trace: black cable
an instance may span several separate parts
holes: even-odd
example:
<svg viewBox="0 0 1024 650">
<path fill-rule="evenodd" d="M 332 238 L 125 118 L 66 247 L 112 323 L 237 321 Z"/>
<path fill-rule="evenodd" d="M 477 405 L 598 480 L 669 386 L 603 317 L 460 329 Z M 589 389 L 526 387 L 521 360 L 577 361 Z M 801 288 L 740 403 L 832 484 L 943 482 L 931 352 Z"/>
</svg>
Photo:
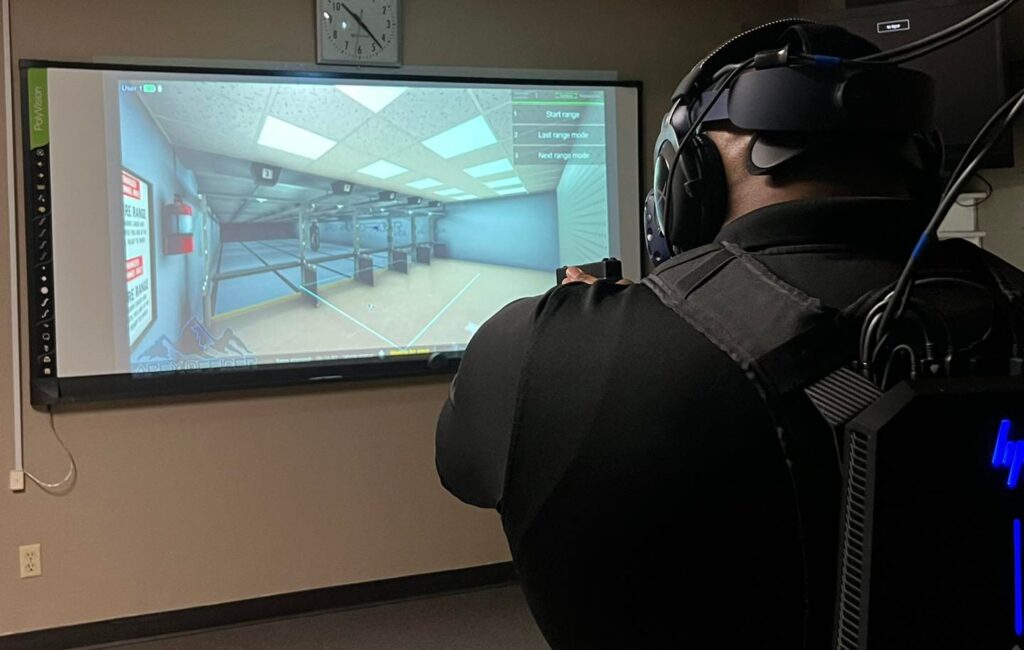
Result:
<svg viewBox="0 0 1024 650">
<path fill-rule="evenodd" d="M 849 59 L 798 52 L 789 54 L 790 60 L 798 61 L 802 61 L 809 65 L 834 67 L 836 65 L 841 65 L 845 67 L 890 67 L 894 64 L 886 61 L 862 61 L 855 59 Z"/>
<path fill-rule="evenodd" d="M 1024 88 L 996 111 L 969 149 L 970 154 L 976 144 L 993 132 L 995 136 L 989 139 L 972 158 L 964 157 L 958 167 L 959 175 L 951 179 L 945 190 L 938 207 L 919 240 L 898 281 L 882 317 L 879 331 L 883 333 L 894 317 L 898 318 L 900 312 L 905 304 L 911 283 L 911 278 L 916 264 L 958 195 L 963 185 L 973 177 L 981 161 L 998 140 L 1001 135 L 1012 123 L 1024 105 Z M 969 158 L 969 162 L 964 169 L 964 164 Z M 995 124 L 1004 116 L 1001 123 Z"/>
<path fill-rule="evenodd" d="M 968 17 L 949 27 L 902 46 L 858 58 L 857 62 L 883 61 L 894 63 L 904 62 L 931 52 L 963 38 L 996 18 L 1010 8 L 1018 0 L 998 0 Z"/>
<path fill-rule="evenodd" d="M 880 386 L 885 391 L 888 387 L 889 374 L 898 352 L 906 352 L 910 366 L 910 376 L 913 380 L 918 373 L 918 361 L 915 353 L 909 345 L 903 344 L 894 348 L 893 352 L 886 364 L 881 380 Z"/>
<path fill-rule="evenodd" d="M 879 358 L 885 350 L 890 338 L 896 335 L 895 330 L 887 333 L 880 339 L 877 346 L 873 349 L 866 365 L 865 377 L 870 381 L 880 386 L 884 383 L 881 379 L 876 369 L 879 364 Z M 925 339 L 928 340 L 928 335 L 920 316 L 910 309 L 907 316 L 913 319 L 921 329 Z M 890 351 L 890 361 L 894 353 L 899 346 Z M 903 347 L 909 347 L 908 344 Z"/>
<path fill-rule="evenodd" d="M 727 74 L 731 73 L 734 70 L 742 64 L 727 64 L 720 69 L 714 73 L 711 79 L 711 83 L 716 82 Z"/>
<path fill-rule="evenodd" d="M 944 29 L 907 44 L 854 59 L 845 59 L 837 57 L 808 54 L 793 54 L 794 58 L 830 67 L 841 65 L 851 67 L 875 65 L 899 65 L 920 58 L 965 38 L 1005 13 L 1018 0 L 997 0 L 974 14 Z"/>
<path fill-rule="evenodd" d="M 926 277 L 914 282 L 915 286 L 925 286 L 933 284 L 945 283 L 958 284 L 987 293 L 992 293 L 991 287 L 979 282 L 965 278 L 946 276 Z"/>
<path fill-rule="evenodd" d="M 862 324 L 859 349 L 860 355 L 860 369 L 865 378 L 875 382 L 873 375 L 879 356 L 884 349 L 886 340 L 892 332 L 885 333 L 875 343 L 875 333 L 880 322 L 879 311 L 885 307 L 893 294 L 890 292 L 885 299 L 875 304 L 869 311 Z M 947 276 L 935 276 L 920 279 L 913 282 L 915 288 L 938 284 L 955 284 L 988 294 L 992 294 L 992 288 L 979 282 L 963 278 Z M 955 350 L 952 334 L 941 314 L 934 314 L 934 319 L 942 326 L 945 337 L 947 354 L 944 360 L 947 368 L 951 367 Z M 935 347 L 920 315 L 910 310 L 908 313 L 920 321 L 926 347 Z M 930 306 L 926 303 L 918 303 L 921 308 Z M 987 333 L 982 342 L 988 338 Z"/>
<path fill-rule="evenodd" d="M 999 16 L 1003 12 L 1000 12 L 983 21 L 971 26 L 960 33 L 954 36 L 921 49 L 905 55 L 894 58 L 886 62 L 896 65 L 900 65 L 926 56 L 936 51 L 963 39 L 977 31 Z"/>
<path fill-rule="evenodd" d="M 977 169 L 981 162 L 1000 139 L 1002 135 L 1013 123 L 1024 105 L 1024 89 L 1021 89 L 999 108 L 972 143 L 944 190 L 939 207 L 918 244 L 922 247 L 927 245 L 927 240 L 934 236 L 950 208 L 965 184 L 977 174 Z M 974 150 L 985 138 L 989 139 L 975 152 Z M 916 263 L 916 258 L 912 257 L 908 265 Z M 917 250 L 918 258 L 922 250 Z M 1002 118 L 1002 123 L 997 122 Z"/>
<path fill-rule="evenodd" d="M 964 203 L 960 201 L 958 196 L 956 204 L 962 207 L 973 208 L 981 205 L 987 201 L 992 196 L 994 189 L 990 181 L 979 172 L 975 173 L 974 177 L 981 181 L 986 187 L 986 192 L 984 197 L 971 203 Z"/>
<path fill-rule="evenodd" d="M 880 313 L 892 295 L 891 292 L 884 299 L 873 306 L 866 316 L 862 324 L 859 349 L 861 364 L 861 369 L 866 377 L 869 372 L 872 358 L 871 354 L 872 342 L 875 329 L 881 317 Z"/>
<path fill-rule="evenodd" d="M 983 142 L 992 128 L 994 128 L 1013 102 L 1016 95 L 1009 99 L 992 114 L 975 137 L 963 155 L 952 173 L 943 193 L 947 191 L 957 177 L 961 174 L 967 163 L 974 156 L 977 149 Z"/>
</svg>

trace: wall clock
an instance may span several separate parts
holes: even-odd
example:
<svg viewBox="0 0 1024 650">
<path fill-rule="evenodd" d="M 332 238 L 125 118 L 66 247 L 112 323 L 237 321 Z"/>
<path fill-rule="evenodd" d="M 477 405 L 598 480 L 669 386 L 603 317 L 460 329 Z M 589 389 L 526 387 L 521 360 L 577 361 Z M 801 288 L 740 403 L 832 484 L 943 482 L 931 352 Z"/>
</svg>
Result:
<svg viewBox="0 0 1024 650">
<path fill-rule="evenodd" d="M 329 64 L 385 66 L 401 66 L 400 0 L 317 0 L 317 63 Z"/>
</svg>

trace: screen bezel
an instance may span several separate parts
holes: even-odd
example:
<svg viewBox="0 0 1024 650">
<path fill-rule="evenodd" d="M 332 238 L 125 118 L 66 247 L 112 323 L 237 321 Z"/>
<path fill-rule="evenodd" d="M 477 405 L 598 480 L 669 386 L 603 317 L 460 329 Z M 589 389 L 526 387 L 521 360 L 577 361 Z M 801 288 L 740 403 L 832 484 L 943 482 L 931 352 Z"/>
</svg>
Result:
<svg viewBox="0 0 1024 650">
<path fill-rule="evenodd" d="M 38 373 L 38 364 L 30 363 L 31 404 L 37 408 L 88 402 L 179 396 L 200 393 L 332 383 L 452 374 L 457 371 L 461 352 L 382 360 L 299 362 L 265 366 L 172 371 L 145 375 L 126 373 L 73 377 L 44 377 Z M 644 174 L 642 82 L 629 80 L 569 79 L 550 77 L 480 77 L 465 75 L 406 74 L 375 71 L 371 73 L 330 70 L 213 67 L 203 66 L 116 64 L 28 59 L 23 59 L 19 61 L 21 102 L 20 133 L 22 154 L 19 171 L 22 175 L 23 201 L 20 207 L 26 253 L 33 250 L 28 198 L 31 194 L 31 179 L 26 169 L 32 151 L 29 136 L 29 69 L 54 68 L 151 73 L 171 73 L 390 81 L 497 84 L 541 86 L 593 86 L 634 89 L 636 93 L 637 125 L 637 197 L 644 197 Z M 635 225 L 637 240 L 636 259 L 642 262 L 644 254 L 641 219 Z M 31 359 L 38 359 L 40 352 L 34 330 L 29 326 L 29 346 Z M 33 273 L 35 259 L 27 259 L 21 268 L 27 268 L 30 297 L 35 287 Z M 28 315 L 31 324 L 35 322 L 31 301 Z"/>
</svg>

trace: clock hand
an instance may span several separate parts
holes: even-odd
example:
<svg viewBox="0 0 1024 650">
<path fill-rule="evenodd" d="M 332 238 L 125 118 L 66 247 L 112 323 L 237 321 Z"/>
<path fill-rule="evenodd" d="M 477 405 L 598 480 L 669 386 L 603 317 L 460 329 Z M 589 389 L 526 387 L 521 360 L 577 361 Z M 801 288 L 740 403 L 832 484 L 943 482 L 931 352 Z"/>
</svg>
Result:
<svg viewBox="0 0 1024 650">
<path fill-rule="evenodd" d="M 383 46 L 377 38 L 369 29 L 360 16 L 353 12 L 343 1 L 342 6 L 357 22 L 367 33 L 379 47 L 383 50 Z"/>
</svg>

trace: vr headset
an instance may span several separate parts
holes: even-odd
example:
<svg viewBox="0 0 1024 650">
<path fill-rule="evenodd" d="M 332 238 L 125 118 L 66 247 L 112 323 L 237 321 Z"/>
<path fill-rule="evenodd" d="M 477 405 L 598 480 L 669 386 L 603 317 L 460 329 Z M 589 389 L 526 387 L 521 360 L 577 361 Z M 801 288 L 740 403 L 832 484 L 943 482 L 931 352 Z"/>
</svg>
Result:
<svg viewBox="0 0 1024 650">
<path fill-rule="evenodd" d="M 880 52 L 874 45 L 839 28 L 795 19 L 776 21 L 741 34 L 718 48 L 690 71 L 675 90 L 672 108 L 664 117 L 654 156 L 654 187 L 647 200 L 644 219 L 648 254 L 655 267 L 671 256 L 710 242 L 723 224 L 727 208 L 727 184 L 718 149 L 706 133 L 706 126 L 725 123 L 753 133 L 747 167 L 752 174 L 773 174 L 808 152 L 821 147 L 844 148 L 853 139 L 875 143 L 881 156 L 891 153 L 904 163 L 908 173 L 936 179 L 941 168 L 941 142 L 933 126 L 935 84 L 926 74 L 887 64 L 865 62 L 852 64 L 832 52 L 848 57 L 865 56 Z"/>
</svg>

